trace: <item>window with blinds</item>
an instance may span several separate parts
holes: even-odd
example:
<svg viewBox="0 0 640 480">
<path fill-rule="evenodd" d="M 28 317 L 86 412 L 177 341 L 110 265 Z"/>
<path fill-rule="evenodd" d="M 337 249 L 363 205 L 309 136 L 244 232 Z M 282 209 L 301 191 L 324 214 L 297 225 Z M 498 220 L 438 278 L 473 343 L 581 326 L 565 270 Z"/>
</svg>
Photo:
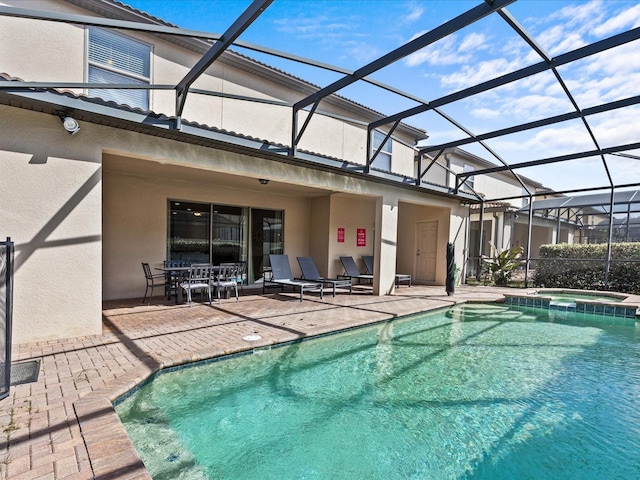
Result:
<svg viewBox="0 0 640 480">
<path fill-rule="evenodd" d="M 372 166 L 387 171 L 391 171 L 392 147 L 392 141 L 389 137 L 384 144 L 379 153 L 374 160 Z M 373 130 L 372 155 L 380 146 L 384 140 L 386 135 L 379 131 Z"/>
<path fill-rule="evenodd" d="M 141 85 L 150 84 L 150 63 L 151 49 L 149 45 L 108 30 L 93 27 L 88 29 L 88 82 L 93 83 L 109 83 L 114 84 Z M 105 100 L 140 108 L 144 110 L 149 110 L 149 94 L 147 89 L 89 89 L 88 94 Z"/>
</svg>

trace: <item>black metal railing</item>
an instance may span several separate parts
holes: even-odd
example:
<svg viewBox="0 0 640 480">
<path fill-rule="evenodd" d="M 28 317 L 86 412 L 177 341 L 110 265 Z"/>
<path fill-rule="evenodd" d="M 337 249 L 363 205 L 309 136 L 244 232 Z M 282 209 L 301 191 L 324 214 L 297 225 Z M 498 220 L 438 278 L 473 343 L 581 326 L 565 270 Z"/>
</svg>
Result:
<svg viewBox="0 0 640 480">
<path fill-rule="evenodd" d="M 9 237 L 5 242 L 0 242 L 0 399 L 6 398 L 9 394 L 11 379 L 11 341 L 12 319 L 13 277 L 14 244 Z"/>
</svg>

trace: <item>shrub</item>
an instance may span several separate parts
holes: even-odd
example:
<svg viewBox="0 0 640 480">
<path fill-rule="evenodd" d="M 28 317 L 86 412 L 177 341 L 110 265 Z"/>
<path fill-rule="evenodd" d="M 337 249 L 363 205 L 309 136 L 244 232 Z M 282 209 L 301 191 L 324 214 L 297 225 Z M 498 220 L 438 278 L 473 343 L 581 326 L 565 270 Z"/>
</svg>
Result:
<svg viewBox="0 0 640 480">
<path fill-rule="evenodd" d="M 551 288 L 569 288 L 595 290 L 606 289 L 605 280 L 607 249 L 607 244 L 561 244 L 557 245 L 544 245 L 540 247 L 540 258 L 537 262 L 533 282 L 535 286 Z M 609 273 L 608 289 L 627 293 L 640 294 L 640 243 L 617 243 L 611 245 L 611 263 Z"/>
</svg>

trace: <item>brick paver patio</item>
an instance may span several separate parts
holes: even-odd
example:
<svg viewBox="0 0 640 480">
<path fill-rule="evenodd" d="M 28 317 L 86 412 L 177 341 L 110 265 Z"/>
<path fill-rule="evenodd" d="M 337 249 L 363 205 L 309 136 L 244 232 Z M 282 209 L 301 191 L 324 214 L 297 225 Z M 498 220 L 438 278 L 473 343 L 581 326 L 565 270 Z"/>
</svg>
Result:
<svg viewBox="0 0 640 480">
<path fill-rule="evenodd" d="M 446 306 L 456 302 L 502 299 L 503 289 L 488 287 L 458 287 L 454 296 L 447 296 L 443 287 L 399 287 L 393 296 L 378 297 L 359 289 L 352 294 L 325 295 L 324 301 L 311 293 L 301 303 L 297 294 L 253 294 L 247 291 L 237 302 L 228 299 L 219 304 L 174 305 L 155 298 L 151 306 L 141 305 L 139 299 L 105 303 L 103 311 L 103 331 L 101 335 L 13 346 L 13 361 L 42 360 L 38 381 L 12 387 L 10 396 L 0 402 L 0 478 L 15 480 L 73 480 L 86 479 L 117 480 L 150 478 L 112 406 L 113 401 L 161 368 L 383 320 Z M 256 342 L 244 341 L 243 337 L 256 333 L 263 338 Z"/>
</svg>

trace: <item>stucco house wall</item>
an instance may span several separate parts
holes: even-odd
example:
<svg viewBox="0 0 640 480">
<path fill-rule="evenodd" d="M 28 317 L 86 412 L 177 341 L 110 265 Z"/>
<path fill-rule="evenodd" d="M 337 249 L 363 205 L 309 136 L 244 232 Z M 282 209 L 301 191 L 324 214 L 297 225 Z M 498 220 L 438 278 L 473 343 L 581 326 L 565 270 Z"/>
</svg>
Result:
<svg viewBox="0 0 640 480">
<path fill-rule="evenodd" d="M 168 199 L 284 210 L 284 247 L 295 275 L 300 274 L 295 256 L 314 256 L 322 273 L 332 277 L 343 272 L 338 257 L 347 254 L 360 261 L 360 256 L 386 250 L 380 266 L 386 290 L 396 269 L 412 269 L 411 248 L 405 248 L 406 237 L 413 239 L 416 219 L 438 218 L 438 245 L 445 245 L 450 233 L 449 214 L 462 209 L 457 199 L 437 196 L 382 179 L 350 175 L 336 169 L 313 166 L 298 159 L 282 159 L 243 148 L 224 148 L 219 144 L 189 144 L 183 135 L 164 138 L 121 125 L 109 127 L 99 113 L 82 121 L 79 133 L 68 135 L 55 112 L 0 104 L 0 169 L 3 179 L 0 237 L 11 236 L 16 244 L 16 268 L 14 313 L 16 342 L 36 341 L 100 333 L 102 299 L 143 297 L 145 283 L 141 262 L 159 265 L 166 256 Z M 85 82 L 86 78 L 86 29 L 63 22 L 50 22 L 0 16 L 2 72 L 27 81 Z M 291 108 L 190 94 L 184 118 L 249 136 L 290 143 Z M 222 92 L 289 101 L 300 98 L 299 84 L 312 91 L 309 85 L 230 54 L 210 69 L 198 86 Z M 365 163 L 366 129 L 351 122 L 316 114 L 299 147 L 342 160 Z M 152 82 L 173 83 L 182 78 L 197 55 L 148 34 L 130 34 L 153 44 Z M 409 127 L 399 127 L 393 145 L 392 171 L 412 175 L 414 164 L 412 144 L 424 134 Z M 334 96 L 322 103 L 325 111 L 366 121 L 374 118 L 376 113 Z M 29 3 L 29 8 L 84 14 L 88 13 L 66 2 L 44 0 Z M 163 92 L 151 92 L 151 109 L 163 111 L 172 107 L 174 99 Z M 70 96 L 43 93 L 44 101 L 78 105 L 98 105 Z M 356 245 L 357 228 L 366 228 L 366 246 Z M 109 116 L 125 115 L 128 111 L 111 106 Z M 338 242 L 337 228 L 345 228 L 345 242 Z M 8 5 L 22 7 L 22 1 L 7 0 Z M 445 282 L 442 267 L 438 267 L 438 281 Z M 269 185 L 260 185 L 258 178 L 270 179 Z"/>
</svg>

